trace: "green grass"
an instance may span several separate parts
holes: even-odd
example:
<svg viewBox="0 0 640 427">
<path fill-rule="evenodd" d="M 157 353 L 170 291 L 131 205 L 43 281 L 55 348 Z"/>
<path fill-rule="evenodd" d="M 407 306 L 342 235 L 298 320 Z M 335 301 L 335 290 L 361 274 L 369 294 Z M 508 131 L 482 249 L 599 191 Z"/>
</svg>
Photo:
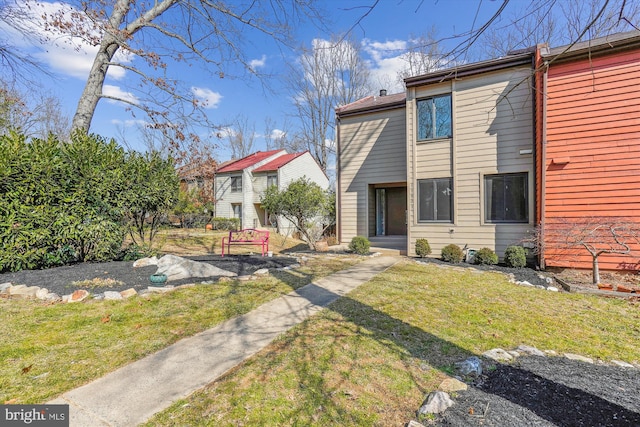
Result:
<svg viewBox="0 0 640 427">
<path fill-rule="evenodd" d="M 278 426 L 284 425 L 341 426 L 402 425 L 415 417 L 415 412 L 428 392 L 433 391 L 452 369 L 454 362 L 495 347 L 510 349 L 522 344 L 564 352 L 577 353 L 607 361 L 613 359 L 635 362 L 640 361 L 640 310 L 637 302 L 544 291 L 510 284 L 502 274 L 452 270 L 406 262 L 390 269 L 293 329 L 261 352 L 219 380 L 155 416 L 147 425 L 199 425 L 226 426 L 245 425 Z"/>
<path fill-rule="evenodd" d="M 63 392 L 95 379 L 117 368 L 161 349 L 184 337 L 192 335 L 234 317 L 245 313 L 270 300 L 319 278 L 357 263 L 358 257 L 311 257 L 305 265 L 295 270 L 273 272 L 273 275 L 248 282 L 233 281 L 211 285 L 198 285 L 166 294 L 132 298 L 125 301 L 91 301 L 84 303 L 48 305 L 34 301 L 0 299 L 0 403 L 7 401 L 15 403 L 37 403 L 47 401 Z"/>
</svg>

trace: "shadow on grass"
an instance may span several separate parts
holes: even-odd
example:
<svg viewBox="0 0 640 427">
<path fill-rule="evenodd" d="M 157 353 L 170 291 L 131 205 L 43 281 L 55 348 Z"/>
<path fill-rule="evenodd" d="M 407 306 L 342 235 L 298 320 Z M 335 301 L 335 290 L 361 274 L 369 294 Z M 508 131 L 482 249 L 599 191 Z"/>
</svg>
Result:
<svg viewBox="0 0 640 427">
<path fill-rule="evenodd" d="M 499 425 L 522 425 L 523 420 L 514 414 L 522 414 L 528 422 L 539 423 L 541 418 L 559 426 L 640 426 L 640 414 L 596 395 L 594 390 L 586 383 L 584 389 L 571 387 L 515 366 L 507 365 L 498 365 L 497 369 L 488 375 L 488 383 L 475 389 L 502 399 L 491 398 L 495 408 L 501 407 L 501 411 L 489 411 L 488 419 L 458 414 L 458 425 L 481 425 L 495 416 Z M 358 333 L 374 339 L 404 360 L 409 356 L 417 358 L 450 375 L 454 364 L 474 354 L 469 351 L 441 338 L 348 297 L 342 297 L 313 283 L 298 290 L 299 294 L 314 304 L 325 306 L 358 327 Z M 330 362 L 337 350 L 331 347 L 328 354 L 315 355 L 313 344 L 304 349 L 302 358 L 295 363 L 300 384 L 300 389 L 313 403 L 312 407 L 300 407 L 291 417 L 314 418 L 313 407 L 322 407 L 324 413 L 330 413 L 344 421 L 358 422 L 354 417 L 365 416 L 351 413 L 349 409 L 341 406 L 334 398 L 337 388 L 328 386 L 326 378 L 335 367 Z M 299 327 L 286 343 L 305 343 L 306 330 Z M 414 385 L 419 385 L 418 379 L 413 377 Z M 321 361 L 317 358 L 329 359 L 329 363 Z M 416 410 L 422 402 L 414 402 Z M 497 379 L 503 380 L 498 386 Z M 424 393 L 431 391 L 420 389 Z"/>
</svg>

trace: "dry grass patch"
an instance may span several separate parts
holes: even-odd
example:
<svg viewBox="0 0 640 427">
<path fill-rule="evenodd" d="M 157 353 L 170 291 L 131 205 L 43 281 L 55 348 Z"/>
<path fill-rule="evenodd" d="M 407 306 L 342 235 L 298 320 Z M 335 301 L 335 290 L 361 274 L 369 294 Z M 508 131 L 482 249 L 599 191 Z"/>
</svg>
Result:
<svg viewBox="0 0 640 427">
<path fill-rule="evenodd" d="M 421 265 L 409 261 L 391 268 L 284 335 L 272 345 L 207 388 L 174 405 L 151 420 L 148 425 L 246 425 L 279 426 L 283 425 L 340 426 L 345 425 L 378 426 L 401 425 L 412 419 L 425 394 L 435 389 L 445 376 L 453 371 L 454 362 L 495 347 L 511 348 L 524 343 L 544 349 L 576 353 L 605 360 L 640 361 L 640 350 L 637 345 L 640 334 L 640 311 L 637 303 L 579 295 L 554 293 L 510 284 L 504 276 L 496 273 L 478 273 Z"/>
</svg>

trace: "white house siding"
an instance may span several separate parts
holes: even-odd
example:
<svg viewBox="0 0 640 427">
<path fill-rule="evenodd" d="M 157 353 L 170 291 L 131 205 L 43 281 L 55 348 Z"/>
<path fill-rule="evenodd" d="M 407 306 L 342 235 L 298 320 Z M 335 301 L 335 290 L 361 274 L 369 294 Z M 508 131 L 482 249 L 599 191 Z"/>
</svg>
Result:
<svg viewBox="0 0 640 427">
<path fill-rule="evenodd" d="M 369 236 L 370 211 L 369 186 L 374 184 L 395 183 L 405 183 L 407 179 L 406 146 L 406 120 L 405 107 L 391 110 L 340 118 L 340 165 L 339 188 L 340 193 L 339 214 L 339 235 L 342 242 L 348 242 L 356 235 Z"/>
<path fill-rule="evenodd" d="M 409 89 L 407 95 L 408 192 L 410 225 L 408 242 L 410 255 L 415 255 L 415 241 L 419 238 L 428 239 L 435 256 L 439 256 L 443 246 L 451 243 L 474 248 L 489 247 L 502 256 L 507 246 L 518 243 L 532 227 L 534 215 L 534 163 L 533 154 L 520 154 L 520 150 L 532 150 L 534 145 L 532 82 L 527 80 L 532 72 L 529 68 L 512 68 L 507 70 L 481 74 L 441 84 Z M 492 224 L 484 222 L 484 175 L 514 172 L 528 172 L 529 208 L 529 224 Z M 415 100 L 420 98 L 452 92 L 453 138 L 431 142 L 416 142 Z M 453 223 L 426 223 L 417 221 L 417 179 L 453 177 Z"/>
</svg>

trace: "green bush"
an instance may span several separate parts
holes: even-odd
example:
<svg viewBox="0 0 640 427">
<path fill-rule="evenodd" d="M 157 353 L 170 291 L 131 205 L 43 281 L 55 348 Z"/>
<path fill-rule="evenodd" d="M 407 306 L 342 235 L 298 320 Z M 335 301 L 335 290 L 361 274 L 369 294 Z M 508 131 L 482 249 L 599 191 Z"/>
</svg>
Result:
<svg viewBox="0 0 640 427">
<path fill-rule="evenodd" d="M 369 254 L 370 244 L 369 240 L 365 237 L 359 236 L 355 236 L 357 237 L 353 237 L 349 245 L 349 249 L 355 253 L 360 255 L 364 255 Z"/>
<path fill-rule="evenodd" d="M 216 217 L 211 220 L 212 228 L 215 230 L 221 230 L 232 231 L 240 229 L 240 218 L 232 218 Z"/>
<path fill-rule="evenodd" d="M 478 250 L 474 256 L 474 263 L 480 265 L 494 265 L 498 263 L 498 257 L 496 253 L 491 249 L 485 247 Z"/>
<path fill-rule="evenodd" d="M 415 245 L 415 249 L 416 255 L 421 257 L 425 257 L 430 254 L 431 254 L 432 251 L 427 239 L 417 239 Z"/>
<path fill-rule="evenodd" d="M 441 255 L 442 260 L 448 262 L 455 263 L 459 263 L 463 260 L 464 254 L 461 248 L 457 245 L 453 244 L 450 244 L 442 248 Z"/>
<path fill-rule="evenodd" d="M 525 249 L 521 246 L 510 246 L 506 248 L 504 260 L 507 266 L 517 268 L 521 268 L 525 267 L 527 262 Z"/>
</svg>

